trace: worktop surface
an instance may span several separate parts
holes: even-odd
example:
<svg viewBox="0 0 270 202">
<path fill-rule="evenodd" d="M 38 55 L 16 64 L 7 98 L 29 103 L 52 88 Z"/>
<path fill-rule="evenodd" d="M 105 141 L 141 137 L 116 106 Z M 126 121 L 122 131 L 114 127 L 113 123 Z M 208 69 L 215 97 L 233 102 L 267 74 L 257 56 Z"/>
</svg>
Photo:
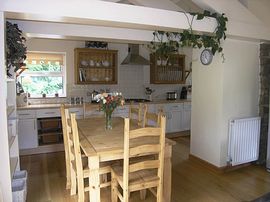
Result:
<svg viewBox="0 0 270 202">
<path fill-rule="evenodd" d="M 54 103 L 48 104 L 43 103 L 45 104 L 35 104 L 24 106 L 18 106 L 17 108 L 18 110 L 35 109 L 43 109 L 56 108 L 60 108 L 61 104 L 62 103 Z M 180 103 L 191 102 L 191 100 L 189 99 L 181 100 L 177 99 L 179 100 L 157 100 L 146 102 L 143 103 L 150 104 L 161 104 Z M 81 108 L 84 106 L 81 104 L 65 104 L 66 107 L 75 108 Z M 129 105 L 131 103 L 125 103 L 125 105 Z M 99 104 L 95 104 L 91 103 L 93 105 L 97 105 Z M 133 104 L 138 104 L 137 102 Z"/>
</svg>

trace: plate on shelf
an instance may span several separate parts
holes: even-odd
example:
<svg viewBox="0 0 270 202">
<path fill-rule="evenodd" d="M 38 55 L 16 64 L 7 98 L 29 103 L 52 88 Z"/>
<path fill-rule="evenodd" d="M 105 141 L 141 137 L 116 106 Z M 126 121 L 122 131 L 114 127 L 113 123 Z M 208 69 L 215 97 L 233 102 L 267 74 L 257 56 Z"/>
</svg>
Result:
<svg viewBox="0 0 270 202">
<path fill-rule="evenodd" d="M 88 62 L 84 60 L 82 60 L 81 63 L 82 66 L 88 66 Z"/>
<path fill-rule="evenodd" d="M 90 66 L 95 66 L 95 64 L 94 60 L 90 60 L 89 63 Z"/>
<path fill-rule="evenodd" d="M 102 61 L 102 65 L 105 67 L 108 67 L 110 65 L 109 61 L 105 60 L 106 61 Z"/>
</svg>

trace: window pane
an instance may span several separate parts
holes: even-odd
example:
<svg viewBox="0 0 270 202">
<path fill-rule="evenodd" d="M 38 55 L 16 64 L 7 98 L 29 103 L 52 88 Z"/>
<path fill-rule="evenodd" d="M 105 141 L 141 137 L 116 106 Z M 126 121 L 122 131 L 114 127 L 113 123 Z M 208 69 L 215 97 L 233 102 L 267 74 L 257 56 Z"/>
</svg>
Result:
<svg viewBox="0 0 270 202">
<path fill-rule="evenodd" d="M 53 96 L 57 93 L 60 95 L 62 95 L 64 94 L 63 87 L 63 77 L 45 76 L 21 76 L 21 83 L 23 87 L 24 91 L 30 93 L 31 97 L 41 97 L 41 96 L 44 92 L 46 95 Z"/>
<path fill-rule="evenodd" d="M 43 62 L 38 63 L 40 64 L 27 64 L 27 72 L 61 72 L 62 70 L 62 68 L 60 64 L 55 63 L 51 64 L 47 64 Z"/>
</svg>

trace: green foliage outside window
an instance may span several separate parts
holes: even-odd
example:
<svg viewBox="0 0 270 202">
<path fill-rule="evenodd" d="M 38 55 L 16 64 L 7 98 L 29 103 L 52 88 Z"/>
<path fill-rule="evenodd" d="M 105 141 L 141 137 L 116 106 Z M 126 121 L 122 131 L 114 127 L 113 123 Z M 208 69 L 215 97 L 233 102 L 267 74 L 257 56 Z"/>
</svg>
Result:
<svg viewBox="0 0 270 202">
<path fill-rule="evenodd" d="M 21 75 L 20 80 L 23 87 L 24 91 L 30 93 L 31 97 L 41 97 L 41 96 L 44 92 L 46 95 L 53 96 L 57 93 L 60 95 L 63 94 L 63 76 L 58 74 L 60 73 L 61 74 L 62 69 L 61 65 L 55 64 L 48 64 L 42 63 L 40 64 L 28 64 L 27 67 L 28 68 L 25 73 Z"/>
</svg>

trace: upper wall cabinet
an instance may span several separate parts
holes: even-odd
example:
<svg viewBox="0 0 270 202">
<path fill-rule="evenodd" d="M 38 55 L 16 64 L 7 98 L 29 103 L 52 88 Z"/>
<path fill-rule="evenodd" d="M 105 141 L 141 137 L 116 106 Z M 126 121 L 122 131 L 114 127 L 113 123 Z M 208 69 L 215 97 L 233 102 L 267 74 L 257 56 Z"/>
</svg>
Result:
<svg viewBox="0 0 270 202">
<path fill-rule="evenodd" d="M 185 71 L 185 56 L 183 55 L 177 54 L 173 54 L 168 57 L 170 58 L 163 58 L 159 57 L 154 54 L 150 54 L 150 80 L 151 84 L 181 84 L 185 83 L 186 72 Z"/>
<path fill-rule="evenodd" d="M 74 58 L 75 64 L 75 80 L 76 84 L 117 84 L 117 71 L 118 61 L 117 63 L 118 54 L 117 50 L 92 49 L 86 48 L 77 48 L 74 50 L 75 60 Z"/>
</svg>

